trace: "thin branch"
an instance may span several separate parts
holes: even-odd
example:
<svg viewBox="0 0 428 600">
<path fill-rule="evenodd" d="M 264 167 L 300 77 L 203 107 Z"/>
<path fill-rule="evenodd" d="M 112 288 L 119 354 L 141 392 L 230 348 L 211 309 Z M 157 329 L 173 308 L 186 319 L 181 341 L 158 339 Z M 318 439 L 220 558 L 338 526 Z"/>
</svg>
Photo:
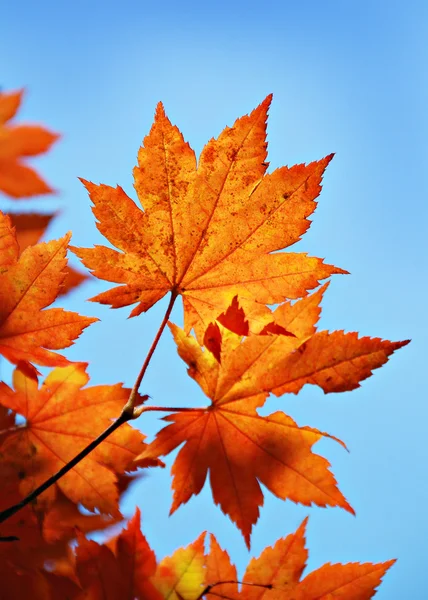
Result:
<svg viewBox="0 0 428 600">
<path fill-rule="evenodd" d="M 136 415 L 135 403 L 137 399 L 138 390 L 160 338 L 168 321 L 175 301 L 177 297 L 177 292 L 173 291 L 166 312 L 141 369 L 134 385 L 131 391 L 129 398 L 120 415 L 109 427 L 58 471 L 32 492 L 21 501 L 5 510 L 0 512 L 0 523 L 5 521 L 34 500 L 73 468 L 94 449 L 124 423 L 137 417 L 143 412 L 142 407 L 137 407 L 138 413 Z M 9 536 L 2 538 L 0 536 L 0 541 L 11 541 L 20 539 L 13 536 Z M 150 410 L 162 410 L 156 407 Z"/>
<path fill-rule="evenodd" d="M 196 600 L 202 600 L 203 596 L 211 592 L 212 589 L 217 586 L 227 584 L 244 585 L 262 588 L 267 589 L 274 589 L 273 584 L 264 584 L 249 582 L 244 582 L 233 580 L 227 580 L 223 581 L 219 581 L 215 583 L 207 585 L 205 589 L 199 595 Z M 220 598 L 224 598 L 226 599 L 230 597 L 221 595 Z M 215 592 L 213 595 L 217 595 Z M 232 598 L 229 599 L 232 600 Z"/>
<path fill-rule="evenodd" d="M 34 500 L 73 468 L 102 442 L 124 423 L 132 419 L 127 413 L 122 412 L 120 416 L 103 432 L 71 460 L 53 475 L 21 501 L 9 508 L 0 512 L 0 523 L 2 523 Z"/>
<path fill-rule="evenodd" d="M 139 406 L 134 409 L 133 418 L 138 418 L 142 413 L 151 411 L 170 412 L 206 412 L 208 408 L 201 407 L 203 408 L 179 407 L 174 407 L 152 406 Z"/>
<path fill-rule="evenodd" d="M 130 394 L 129 398 L 123 409 L 123 412 L 129 413 L 132 418 L 136 418 L 134 414 L 134 409 L 137 398 L 138 391 L 153 354 L 156 348 L 162 334 L 166 326 L 176 299 L 178 295 L 176 291 L 172 291 L 169 303 L 163 319 L 144 362 Z"/>
</svg>

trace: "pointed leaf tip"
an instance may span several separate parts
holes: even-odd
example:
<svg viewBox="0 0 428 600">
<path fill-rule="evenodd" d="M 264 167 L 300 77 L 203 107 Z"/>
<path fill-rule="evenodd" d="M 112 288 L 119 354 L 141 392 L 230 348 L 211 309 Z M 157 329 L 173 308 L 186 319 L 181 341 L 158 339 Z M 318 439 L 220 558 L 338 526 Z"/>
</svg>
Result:
<svg viewBox="0 0 428 600">
<path fill-rule="evenodd" d="M 79 181 L 81 182 L 88 192 L 90 195 L 91 191 L 96 184 L 92 183 L 92 182 L 81 177 L 78 177 Z"/>
<path fill-rule="evenodd" d="M 244 310 L 240 307 L 237 294 L 235 295 L 226 311 L 221 314 L 217 317 L 217 321 L 221 323 L 224 327 L 237 334 L 243 336 L 248 336 L 249 332 L 249 326 L 248 322 L 245 318 Z"/>
<path fill-rule="evenodd" d="M 271 94 L 267 95 L 265 99 L 252 111 L 251 115 L 257 114 L 257 112 L 265 113 L 265 121 L 267 118 L 269 109 L 272 101 L 273 96 L 272 92 Z"/>
<path fill-rule="evenodd" d="M 18 110 L 21 104 L 25 89 L 21 89 L 19 90 L 5 93 L 0 91 L 0 123 L 5 123 L 13 118 Z"/>
<path fill-rule="evenodd" d="M 156 106 L 155 113 L 155 120 L 166 116 L 165 111 L 164 105 L 163 105 L 162 101 L 159 101 Z"/>
<path fill-rule="evenodd" d="M 269 108 L 273 98 L 273 93 L 271 93 L 266 96 L 267 97 L 263 100 L 262 104 L 266 104 L 267 106 L 267 108 Z"/>
</svg>

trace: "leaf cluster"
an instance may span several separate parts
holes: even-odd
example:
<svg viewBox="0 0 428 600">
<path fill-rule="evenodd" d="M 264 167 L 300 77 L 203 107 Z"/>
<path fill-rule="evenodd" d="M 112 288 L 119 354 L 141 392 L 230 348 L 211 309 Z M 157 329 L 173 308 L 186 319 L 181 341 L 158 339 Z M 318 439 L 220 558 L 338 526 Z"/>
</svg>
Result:
<svg viewBox="0 0 428 600">
<path fill-rule="evenodd" d="M 84 536 L 122 521 L 119 500 L 129 484 L 147 468 L 164 466 L 161 458 L 180 448 L 172 466 L 173 512 L 200 492 L 209 477 L 213 500 L 238 527 L 248 547 L 264 500 L 261 484 L 279 498 L 307 505 L 336 506 L 355 512 L 340 490 L 327 460 L 312 449 L 323 436 L 347 448 L 341 440 L 311 425 L 301 426 L 282 410 L 265 416 L 258 414 L 271 395 L 298 394 L 306 384 L 319 386 L 326 394 L 354 390 L 407 341 L 393 342 L 337 331 L 318 330 L 321 302 L 329 284 L 320 281 L 345 271 L 308 254 L 286 251 L 307 231 L 321 188 L 322 176 L 333 155 L 309 164 L 283 167 L 267 173 L 266 115 L 272 98 L 268 96 L 251 114 L 241 118 L 205 146 L 199 160 L 159 103 L 151 130 L 140 149 L 133 177 L 140 207 L 121 188 L 85 181 L 98 227 L 111 245 L 72 249 L 94 276 L 118 285 L 90 299 L 115 308 L 133 306 L 131 316 L 135 318 L 170 293 L 167 310 L 132 390 L 120 384 L 88 386 L 87 362 L 72 363 L 62 354 L 95 319 L 50 306 L 58 296 L 85 279 L 68 268 L 66 255 L 71 233 L 58 240 L 37 243 L 54 215 L 0 215 L 0 354 L 15 366 L 12 387 L 0 381 L 0 439 L 1 525 L 0 570 L 7 587 L 6 598 L 192 600 L 205 598 L 309 600 L 335 598 L 361 600 L 372 597 L 391 561 L 380 564 L 327 565 L 303 577 L 307 556 L 304 539 L 306 520 L 296 531 L 252 559 L 241 583 L 229 558 L 211 535 L 209 551 L 205 551 L 205 533 L 189 546 L 158 562 L 141 532 L 139 510 L 120 534 L 101 545 Z M 0 190 L 15 199 L 53 191 L 25 161 L 26 157 L 45 152 L 57 137 L 40 126 L 10 125 L 23 94 L 0 94 Z M 138 392 L 156 346 L 167 325 L 188 371 L 209 401 L 205 408 L 153 406 Z M 129 423 L 149 411 L 166 411 L 165 423 L 151 443 Z M 170 321 L 173 306 L 181 296 L 184 310 L 184 328 Z M 37 366 L 51 368 L 43 382 Z"/>
</svg>

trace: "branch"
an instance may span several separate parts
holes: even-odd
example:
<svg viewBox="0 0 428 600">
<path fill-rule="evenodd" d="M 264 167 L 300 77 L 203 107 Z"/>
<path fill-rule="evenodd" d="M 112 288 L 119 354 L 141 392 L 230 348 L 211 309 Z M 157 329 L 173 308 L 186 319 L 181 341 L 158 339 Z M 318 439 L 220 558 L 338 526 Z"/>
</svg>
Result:
<svg viewBox="0 0 428 600">
<path fill-rule="evenodd" d="M 186 407 L 172 407 L 150 406 L 139 406 L 134 409 L 134 412 L 132 418 L 135 419 L 139 417 L 142 413 L 151 411 L 170 412 L 190 412 L 194 413 L 197 412 L 201 412 L 205 413 L 208 409 L 205 407 L 198 408 Z"/>
<path fill-rule="evenodd" d="M 53 475 L 21 501 L 9 508 L 0 512 L 0 523 L 5 521 L 38 497 L 42 493 L 55 483 L 74 467 L 102 442 L 124 423 L 130 420 L 133 417 L 122 411 L 121 415 L 102 433 L 71 460 Z"/>
<path fill-rule="evenodd" d="M 0 523 L 5 521 L 34 500 L 73 468 L 124 423 L 136 418 L 143 412 L 142 407 L 135 408 L 135 403 L 137 399 L 138 391 L 153 354 L 169 319 L 175 301 L 178 295 L 177 292 L 173 291 L 165 314 L 131 392 L 129 398 L 120 415 L 109 427 L 58 471 L 32 492 L 21 501 L 5 510 L 0 512 Z M 0 541 L 12 541 L 20 539 L 14 536 L 0 538 Z M 157 406 L 147 410 L 165 410 Z"/>
<path fill-rule="evenodd" d="M 134 414 L 134 409 L 138 391 L 153 354 L 169 319 L 173 306 L 178 295 L 176 291 L 172 291 L 169 303 L 163 319 L 141 369 L 133 387 L 128 400 L 123 409 L 123 411 L 129 413 L 132 419 L 137 417 Z"/>
<path fill-rule="evenodd" d="M 244 582 L 233 580 L 227 580 L 225 581 L 219 581 L 215 583 L 207 585 L 205 589 L 199 595 L 196 600 L 201 600 L 206 594 L 210 593 L 213 588 L 220 585 L 227 584 L 235 584 L 244 585 L 262 588 L 267 589 L 274 589 L 273 584 L 264 584 L 249 582 Z M 220 598 L 228 599 L 229 597 L 222 594 Z M 217 595 L 215 592 L 211 595 Z M 231 597 L 230 600 L 234 600 Z"/>
</svg>

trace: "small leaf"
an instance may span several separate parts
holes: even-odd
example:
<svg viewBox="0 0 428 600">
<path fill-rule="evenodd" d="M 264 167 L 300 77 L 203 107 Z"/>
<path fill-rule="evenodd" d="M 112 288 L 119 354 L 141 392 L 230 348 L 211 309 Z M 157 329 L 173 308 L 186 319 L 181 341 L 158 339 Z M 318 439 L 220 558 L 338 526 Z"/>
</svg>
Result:
<svg viewBox="0 0 428 600">
<path fill-rule="evenodd" d="M 24 362 L 47 366 L 67 365 L 69 361 L 58 353 L 50 351 L 69 347 L 85 328 L 99 319 L 87 317 L 58 308 L 45 309 L 57 298 L 66 275 L 65 271 L 67 263 L 66 255 L 70 234 L 60 239 L 27 247 L 19 257 L 14 229 L 9 218 L 0 211 L 0 353 L 12 363 Z"/>
<path fill-rule="evenodd" d="M 15 199 L 43 194 L 53 193 L 52 189 L 39 175 L 36 171 L 22 162 L 26 157 L 44 154 L 59 137 L 41 126 L 27 125 L 15 125 L 8 123 L 15 115 L 20 105 L 23 91 L 8 93 L 0 92 L 0 191 Z"/>
<path fill-rule="evenodd" d="M 204 588 L 205 574 L 205 568 L 204 545 L 205 533 L 202 533 L 197 540 L 185 548 L 180 548 L 170 557 L 164 558 L 158 565 L 153 581 L 163 598 L 170 600 L 195 600 L 199 597 Z"/>
<path fill-rule="evenodd" d="M 245 312 L 239 305 L 237 295 L 233 299 L 231 304 L 226 311 L 217 317 L 217 321 L 223 325 L 223 326 L 237 334 L 243 336 L 247 336 L 249 333 L 249 327 L 248 322 L 245 318 Z"/>
</svg>

